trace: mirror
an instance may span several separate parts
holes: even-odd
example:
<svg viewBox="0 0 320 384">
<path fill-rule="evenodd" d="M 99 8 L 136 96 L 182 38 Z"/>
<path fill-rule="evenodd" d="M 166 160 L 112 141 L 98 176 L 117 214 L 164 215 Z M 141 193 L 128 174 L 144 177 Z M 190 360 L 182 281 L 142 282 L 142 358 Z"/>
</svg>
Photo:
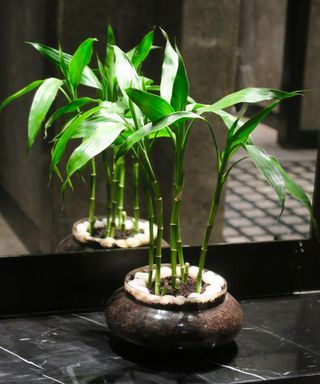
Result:
<svg viewBox="0 0 320 384">
<path fill-rule="evenodd" d="M 103 1 L 97 1 L 102 7 L 93 7 L 87 13 L 87 4 L 55 1 L 50 2 L 17 0 L 0 4 L 1 51 L 0 92 L 1 100 L 33 80 L 56 75 L 55 71 L 23 41 L 41 41 L 50 46 L 57 46 L 58 39 L 66 52 L 72 52 L 86 36 L 98 36 L 101 55 L 105 38 L 105 21 L 111 17 L 119 42 L 127 49 L 136 44 L 141 35 L 152 29 L 154 25 L 161 25 L 173 36 L 177 36 L 177 43 L 181 46 L 190 78 L 191 92 L 198 98 L 211 101 L 234 89 L 257 85 L 266 87 L 283 88 L 286 76 L 290 71 L 288 57 L 293 54 L 305 56 L 305 65 L 300 68 L 301 86 L 295 89 L 315 88 L 320 81 L 317 69 L 320 60 L 315 32 L 305 36 L 304 45 L 292 53 L 286 48 L 295 36 L 287 19 L 287 3 L 274 0 L 267 2 L 243 2 L 224 5 L 223 13 L 231 26 L 240 24 L 238 30 L 228 29 L 220 16 L 222 5 L 177 1 L 164 4 L 153 2 L 142 8 L 127 0 L 120 9 L 117 1 L 110 1 L 108 7 L 103 6 Z M 27 94 L 0 114 L 0 234 L 0 256 L 47 252 L 54 252 L 59 242 L 69 234 L 73 222 L 88 215 L 87 199 L 89 192 L 80 178 L 74 180 L 74 193 L 68 191 L 63 201 L 60 194 L 60 181 L 54 177 L 48 187 L 49 143 L 39 140 L 25 157 L 26 127 L 32 96 Z M 224 207 L 219 214 L 216 234 L 212 241 L 240 242 L 279 239 L 304 238 L 308 236 L 309 221 L 307 212 L 300 204 L 288 198 L 286 211 L 278 223 L 273 224 L 279 212 L 274 193 L 258 179 L 256 171 L 245 161 L 237 166 L 241 169 L 230 177 L 226 190 Z M 256 141 L 283 160 L 283 165 L 312 196 L 316 154 L 316 138 L 318 127 L 318 90 L 309 93 L 294 110 L 277 110 L 256 133 Z M 211 161 L 209 133 L 201 129 L 193 132 L 186 159 L 186 188 L 184 207 L 183 238 L 186 243 L 195 244 L 200 243 L 212 188 L 211 179 L 214 166 L 206 167 Z M 173 175 L 168 173 L 173 155 L 170 145 L 165 142 L 157 149 L 158 155 L 153 159 L 161 179 L 170 181 Z M 161 51 L 155 50 L 153 62 L 146 62 L 145 74 L 159 77 L 158 69 L 161 64 Z M 102 182 L 97 186 L 97 211 L 103 213 L 105 186 Z M 301 29 L 315 28 L 317 10 L 313 8 Z M 293 112 L 299 114 L 295 126 L 287 124 Z M 171 185 L 167 185 L 162 193 L 168 198 L 171 194 Z M 165 206 L 165 220 L 169 221 L 170 206 Z M 129 191 L 126 204 L 130 205 L 132 192 Z M 71 30 L 70 19 L 76 20 Z M 274 27 L 269 31 L 270 19 Z M 255 110 L 248 110 L 247 114 L 254 114 Z M 296 149 L 283 149 L 294 145 Z M 226 133 L 221 130 L 221 140 Z M 103 172 L 99 164 L 97 172 Z M 136 19 L 144 21 L 137 25 Z M 163 237 L 169 238 L 168 231 Z"/>
</svg>

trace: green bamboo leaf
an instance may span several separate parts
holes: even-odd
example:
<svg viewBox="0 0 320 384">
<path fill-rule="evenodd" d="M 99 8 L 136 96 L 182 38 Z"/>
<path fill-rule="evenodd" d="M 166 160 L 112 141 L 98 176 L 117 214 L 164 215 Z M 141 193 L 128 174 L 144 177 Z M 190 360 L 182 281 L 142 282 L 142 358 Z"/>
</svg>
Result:
<svg viewBox="0 0 320 384">
<path fill-rule="evenodd" d="M 125 90 L 130 99 L 137 105 L 145 116 L 150 120 L 154 122 L 174 112 L 174 110 L 168 102 L 159 96 L 152 94 L 137 89 L 129 88 Z"/>
<path fill-rule="evenodd" d="M 93 158 L 102 152 L 111 145 L 120 134 L 126 127 L 122 124 L 110 122 L 106 122 L 100 123 L 95 127 L 93 122 L 92 124 L 94 129 L 91 135 L 83 141 L 81 145 L 74 150 L 69 159 L 66 167 L 67 173 L 69 179 L 74 173 L 80 169 L 86 164 Z"/>
<path fill-rule="evenodd" d="M 47 113 L 57 94 L 59 87 L 64 83 L 60 80 L 55 78 L 49 78 L 44 81 L 37 91 L 34 97 L 31 107 L 29 115 L 28 124 L 28 134 L 27 151 L 30 149 L 40 131 L 42 123 Z"/>
<path fill-rule="evenodd" d="M 285 181 L 282 174 L 279 169 L 275 164 L 273 158 L 266 153 L 263 149 L 257 146 L 253 145 L 245 145 L 245 149 L 251 159 L 253 163 L 276 193 L 281 207 L 281 215 L 283 211 L 285 203 L 285 196 L 286 192 Z"/>
<path fill-rule="evenodd" d="M 67 123 L 68 125 L 61 136 L 60 136 L 56 142 L 56 144 L 52 153 L 51 168 L 50 174 L 57 165 L 61 159 L 66 149 L 66 147 L 69 141 L 76 132 L 80 125 L 82 123 L 101 109 L 100 105 L 99 107 L 95 107 L 87 111 L 73 119 L 72 121 Z"/>
<path fill-rule="evenodd" d="M 186 109 L 186 105 L 189 92 L 189 84 L 187 75 L 183 59 L 177 47 L 176 48 L 178 59 L 178 67 L 173 86 L 171 100 L 171 105 L 175 111 L 183 111 Z"/>
<path fill-rule="evenodd" d="M 84 98 L 79 98 L 63 106 L 57 110 L 52 114 L 48 120 L 45 125 L 45 131 L 60 117 L 64 114 L 67 113 L 71 113 L 76 111 L 81 107 L 87 104 L 92 103 L 98 103 L 100 100 L 93 99 L 88 97 L 82 97 Z"/>
<path fill-rule="evenodd" d="M 225 109 L 240 103 L 256 103 L 275 99 L 282 100 L 286 98 L 302 95 L 302 91 L 290 92 L 286 92 L 278 90 L 266 88 L 246 88 L 241 90 L 234 93 L 228 95 L 211 105 L 208 105 L 196 107 L 197 112 L 201 114 L 208 112 L 215 112 L 221 109 Z"/>
<path fill-rule="evenodd" d="M 159 85 L 155 85 L 151 84 L 150 85 L 146 84 L 145 86 L 146 90 L 151 91 L 159 92 L 160 91 L 160 87 Z"/>
<path fill-rule="evenodd" d="M 108 100 L 113 102 L 116 98 L 116 87 L 117 81 L 115 71 L 115 56 L 114 52 L 115 38 L 111 25 L 109 24 L 107 32 L 107 39 L 108 43 L 106 49 L 105 66 L 107 74 L 108 81 L 107 82 L 107 90 Z"/>
<path fill-rule="evenodd" d="M 60 69 L 66 80 L 69 85 L 69 71 L 68 64 L 67 66 L 60 44 L 59 46 L 59 63 Z"/>
<path fill-rule="evenodd" d="M 93 50 L 93 42 L 97 40 L 93 38 L 89 38 L 82 42 L 79 46 L 73 56 L 69 64 L 69 76 L 71 84 L 75 88 L 77 87 L 81 79 L 82 74 L 85 68 L 90 62 Z"/>
<path fill-rule="evenodd" d="M 151 31 L 149 33 L 145 35 L 139 44 L 134 48 L 133 49 L 131 55 L 130 53 L 131 58 L 130 59 L 136 70 L 139 70 L 141 65 L 145 60 L 148 56 L 153 46 L 153 39 L 154 33 L 155 32 Z"/>
<path fill-rule="evenodd" d="M 177 53 L 174 49 L 171 44 L 168 36 L 165 31 L 161 29 L 162 32 L 166 40 L 166 45 L 164 53 L 164 58 L 162 68 L 162 72 L 160 86 L 160 96 L 164 99 L 171 104 L 171 100 L 172 96 L 174 83 L 179 66 L 179 58 Z"/>
<path fill-rule="evenodd" d="M 205 119 L 197 114 L 190 112 L 175 112 L 167 116 L 156 123 L 149 123 L 144 126 L 130 135 L 126 140 L 121 146 L 117 154 L 117 159 L 126 154 L 132 147 L 134 145 L 146 137 L 174 124 L 185 120 L 200 119 L 206 121 Z"/>
<path fill-rule="evenodd" d="M 115 66 L 115 70 L 118 84 L 126 100 L 128 100 L 128 96 L 126 94 L 125 90 L 128 88 L 132 88 L 141 89 L 142 87 L 141 80 L 136 71 L 136 70 L 124 52 L 118 47 L 114 45 L 114 51 L 116 59 Z"/>
<path fill-rule="evenodd" d="M 60 54 L 59 50 L 49 47 L 39 43 L 27 42 L 32 46 L 42 55 L 49 60 L 59 68 L 60 68 Z M 87 66 L 83 70 L 80 82 L 83 85 L 98 89 L 101 89 L 101 85 L 98 79 L 92 70 Z M 63 57 L 66 64 L 69 64 L 72 59 L 72 55 L 62 52 Z"/>
<path fill-rule="evenodd" d="M 25 87 L 8 97 L 0 104 L 0 112 L 5 107 L 12 101 L 16 99 L 33 90 L 41 85 L 44 81 L 45 80 L 37 80 L 35 81 L 34 81 Z"/>
<path fill-rule="evenodd" d="M 106 100 L 107 98 L 107 89 L 108 81 L 106 75 L 105 67 L 102 64 L 98 56 L 97 55 L 98 68 L 101 80 L 101 99 Z"/>
<path fill-rule="evenodd" d="M 312 206 L 310 201 L 308 197 L 302 188 L 302 187 L 297 184 L 285 171 L 282 167 L 278 160 L 276 158 L 272 157 L 273 164 L 275 165 L 280 172 L 283 178 L 285 183 L 285 187 L 288 193 L 293 197 L 302 203 L 306 208 L 311 216 L 312 216 Z"/>
<path fill-rule="evenodd" d="M 281 102 L 281 100 L 270 103 L 267 107 L 266 107 L 258 113 L 243 124 L 240 128 L 235 131 L 234 135 L 229 139 L 233 142 L 231 144 L 232 146 L 237 145 L 241 143 L 245 144 L 250 135 L 262 120 Z"/>
<path fill-rule="evenodd" d="M 172 128 L 167 127 L 165 128 L 164 128 L 159 131 L 151 133 L 148 137 L 150 138 L 148 139 L 161 138 L 174 138 L 175 140 L 175 133 L 170 129 Z"/>
</svg>

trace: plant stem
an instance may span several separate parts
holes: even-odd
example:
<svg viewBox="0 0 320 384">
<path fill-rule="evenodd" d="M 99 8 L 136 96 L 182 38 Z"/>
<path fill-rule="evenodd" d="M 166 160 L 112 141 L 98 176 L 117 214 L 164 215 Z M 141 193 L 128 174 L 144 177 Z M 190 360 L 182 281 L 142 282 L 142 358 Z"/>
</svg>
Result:
<svg viewBox="0 0 320 384">
<path fill-rule="evenodd" d="M 122 225 L 123 215 L 122 213 L 124 208 L 124 197 L 125 177 L 125 166 L 124 157 L 122 157 L 118 162 L 118 170 L 119 174 L 118 179 L 119 180 L 118 187 L 118 209 L 117 207 L 118 215 L 118 226 L 120 229 Z"/>
<path fill-rule="evenodd" d="M 112 180 L 110 168 L 108 162 L 107 156 L 107 152 L 105 150 L 103 153 L 103 161 L 105 170 L 106 182 L 106 207 L 107 205 L 106 214 L 106 227 L 105 236 L 108 237 L 110 236 L 111 216 L 111 212 L 112 196 L 111 197 L 112 189 Z"/>
<path fill-rule="evenodd" d="M 90 194 L 89 215 L 89 232 L 91 236 L 93 235 L 95 222 L 95 204 L 96 184 L 96 170 L 95 161 L 93 157 L 91 160 L 91 190 Z"/>
<path fill-rule="evenodd" d="M 139 210 L 140 212 L 139 205 L 139 164 L 137 160 L 133 159 L 133 171 L 132 175 L 133 193 L 133 208 L 134 218 L 133 222 L 134 234 L 137 234 L 139 231 L 139 215 L 140 217 Z"/>
<path fill-rule="evenodd" d="M 221 166 L 219 167 L 216 185 L 214 191 L 210 210 L 207 225 L 203 242 L 201 248 L 199 263 L 199 271 L 197 276 L 196 285 L 196 292 L 200 293 L 201 289 L 202 279 L 202 275 L 206 257 L 208 244 L 210 237 L 214 224 L 217 212 L 219 206 L 222 189 L 225 181 L 224 173 L 226 165 L 227 160 L 227 156 L 224 156 Z"/>
<path fill-rule="evenodd" d="M 174 199 L 170 223 L 170 236 L 171 258 L 172 280 L 172 287 L 176 289 L 176 281 L 177 273 L 176 269 L 177 263 L 177 255 L 179 259 L 180 268 L 181 272 L 181 279 L 184 280 L 184 272 L 185 268 L 184 261 L 182 244 L 180 228 L 180 209 L 182 202 L 183 180 L 183 151 L 180 150 L 178 145 L 176 152 L 176 166 L 174 176 Z"/>
<path fill-rule="evenodd" d="M 148 279 L 148 287 L 151 288 L 152 284 L 153 267 L 154 263 L 154 212 L 151 193 L 148 187 L 146 178 L 144 178 L 144 192 L 147 204 L 147 208 L 149 227 L 149 239 L 148 260 L 149 267 L 148 274 L 149 274 Z"/>
<path fill-rule="evenodd" d="M 146 150 L 141 146 L 140 156 L 138 158 L 135 151 L 135 157 L 142 165 L 146 175 L 150 183 L 152 190 L 153 188 L 156 209 L 157 225 L 156 249 L 155 256 L 156 267 L 155 284 L 155 294 L 160 296 L 160 274 L 162 255 L 162 251 L 161 244 L 162 246 L 163 226 L 163 204 L 161 192 L 159 184 L 155 175 Z"/>
<path fill-rule="evenodd" d="M 110 236 L 113 237 L 115 236 L 116 226 L 117 207 L 118 197 L 118 187 L 119 183 L 118 176 L 118 165 L 113 160 L 113 171 L 112 188 L 112 192 L 111 213 L 111 221 Z"/>
</svg>

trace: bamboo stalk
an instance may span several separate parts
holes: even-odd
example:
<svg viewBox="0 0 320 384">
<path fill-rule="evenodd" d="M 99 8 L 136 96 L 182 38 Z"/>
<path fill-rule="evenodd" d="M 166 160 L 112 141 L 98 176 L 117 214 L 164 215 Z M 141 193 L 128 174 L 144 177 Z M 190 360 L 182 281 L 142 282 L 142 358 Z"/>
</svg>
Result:
<svg viewBox="0 0 320 384">
<path fill-rule="evenodd" d="M 201 248 L 199 263 L 199 270 L 196 281 L 196 293 L 200 293 L 201 289 L 203 268 L 204 268 L 207 252 L 208 244 L 210 237 L 215 221 L 216 216 L 220 201 L 221 194 L 224 182 L 223 174 L 224 174 L 225 163 L 224 161 L 218 173 L 217 181 L 215 190 L 214 190 L 212 202 L 210 209 L 209 216 L 206 229 L 204 239 Z"/>
<path fill-rule="evenodd" d="M 154 245 L 154 212 L 151 193 L 147 187 L 146 182 L 145 183 L 144 190 L 146 198 L 147 204 L 147 208 L 149 227 L 149 237 L 148 258 L 148 287 L 151 288 L 152 284 L 153 269 L 154 261 L 154 250 L 155 252 Z"/>
<path fill-rule="evenodd" d="M 91 160 L 91 190 L 90 194 L 89 215 L 89 232 L 91 236 L 93 235 L 95 222 L 95 204 L 96 184 L 96 170 L 95 161 L 93 157 Z"/>
<path fill-rule="evenodd" d="M 110 167 L 109 168 L 107 157 L 107 153 L 108 152 L 104 151 L 103 156 L 103 160 L 105 172 L 106 182 L 106 207 L 107 205 L 106 212 L 106 227 L 105 236 L 108 237 L 110 236 L 111 218 L 111 213 L 112 195 L 111 197 L 112 191 L 112 179 Z"/>
<path fill-rule="evenodd" d="M 125 165 L 124 158 L 119 159 L 119 173 L 118 180 L 119 178 L 118 189 L 118 205 L 117 209 L 118 221 L 118 227 L 121 228 L 123 220 L 123 214 L 124 204 L 124 198 L 125 178 Z"/>
<path fill-rule="evenodd" d="M 133 222 L 134 234 L 137 234 L 139 231 L 139 220 L 140 216 L 139 199 L 139 165 L 138 161 L 134 160 L 133 161 L 133 171 L 132 175 L 133 193 L 133 215 L 134 213 Z"/>
<path fill-rule="evenodd" d="M 112 191 L 111 212 L 111 221 L 110 236 L 113 237 L 115 236 L 116 226 L 117 207 L 118 197 L 118 187 L 119 183 L 118 176 L 118 166 L 114 161 L 113 163 L 113 168 Z"/>
<path fill-rule="evenodd" d="M 171 258 L 172 280 L 172 287 L 176 289 L 176 275 L 177 257 L 178 257 L 180 266 L 181 274 L 181 278 L 183 282 L 185 270 L 183 251 L 181 238 L 180 223 L 180 209 L 182 202 L 183 180 L 184 175 L 183 168 L 183 151 L 177 150 L 175 155 L 176 161 L 176 166 L 174 176 L 174 198 L 172 211 L 170 223 L 170 238 Z"/>
<path fill-rule="evenodd" d="M 161 192 L 159 184 L 155 175 L 147 153 L 143 148 L 140 153 L 140 157 L 135 156 L 136 159 L 141 162 L 141 163 L 152 188 L 154 193 L 154 197 L 156 209 L 157 225 L 158 229 L 157 230 L 156 244 L 155 259 L 156 270 L 155 281 L 155 294 L 160 296 L 160 275 L 162 256 L 162 249 L 163 223 L 163 204 Z"/>
</svg>

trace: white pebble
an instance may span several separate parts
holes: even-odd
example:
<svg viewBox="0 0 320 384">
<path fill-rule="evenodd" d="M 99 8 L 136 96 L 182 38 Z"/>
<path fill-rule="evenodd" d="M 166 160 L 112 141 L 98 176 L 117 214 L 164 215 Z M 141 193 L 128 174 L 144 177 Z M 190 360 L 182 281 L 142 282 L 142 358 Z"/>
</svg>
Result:
<svg viewBox="0 0 320 384">
<path fill-rule="evenodd" d="M 174 303 L 180 305 L 181 305 L 185 303 L 186 299 L 184 296 L 177 296 L 176 298 L 175 296 Z"/>
<path fill-rule="evenodd" d="M 217 284 L 221 287 L 224 287 L 226 283 L 226 282 L 220 275 L 216 274 L 215 279 L 215 284 Z"/>
<path fill-rule="evenodd" d="M 116 245 L 121 248 L 127 248 L 127 241 L 123 239 L 121 239 L 116 241 L 115 240 Z"/>
<path fill-rule="evenodd" d="M 131 230 L 133 228 L 133 224 L 132 220 L 128 219 L 125 221 L 125 227 L 127 230 Z"/>
<path fill-rule="evenodd" d="M 141 246 L 142 245 L 147 245 L 149 242 L 149 237 L 144 234 L 140 233 L 136 235 L 135 234 L 135 239 L 139 240 Z"/>
<path fill-rule="evenodd" d="M 100 244 L 104 247 L 111 248 L 115 243 L 115 239 L 112 237 L 106 237 L 105 239 L 101 239 L 101 240 Z"/>
<path fill-rule="evenodd" d="M 152 302 L 152 303 L 156 304 L 160 303 L 161 299 L 161 296 L 156 295 L 152 294 L 151 293 L 149 297 Z"/>
<path fill-rule="evenodd" d="M 140 279 L 146 282 L 147 284 L 149 277 L 149 273 L 145 272 L 136 272 L 134 278 L 136 279 Z M 153 270 L 152 276 L 152 280 L 156 279 L 155 278 L 155 271 Z"/>
<path fill-rule="evenodd" d="M 161 266 L 160 274 L 160 278 L 166 278 L 172 275 L 172 272 L 170 267 L 163 266 L 162 268 Z"/>
<path fill-rule="evenodd" d="M 175 297 L 171 295 L 165 295 L 161 297 L 161 303 L 164 304 L 174 304 L 175 300 Z"/>
<path fill-rule="evenodd" d="M 88 232 L 89 224 L 89 223 L 90 222 L 87 221 L 77 224 L 76 228 L 77 232 L 82 233 L 80 234 L 86 233 Z"/>
<path fill-rule="evenodd" d="M 136 289 L 140 292 L 142 292 L 148 294 L 149 294 L 149 291 L 147 287 L 145 287 L 137 285 L 138 286 L 133 287 Z"/>
<path fill-rule="evenodd" d="M 196 294 L 195 292 L 190 294 L 189 293 L 188 298 L 200 298 L 201 296 L 201 294 L 197 293 Z"/>
<path fill-rule="evenodd" d="M 205 294 L 215 294 L 221 292 L 221 286 L 217 284 L 211 284 L 213 285 L 209 285 L 206 287 Z"/>
<path fill-rule="evenodd" d="M 132 282 L 137 285 L 142 286 L 146 287 L 144 286 L 146 286 L 146 282 L 144 280 L 138 279 L 134 279 L 129 282 Z"/>
<path fill-rule="evenodd" d="M 102 220 L 96 220 L 95 223 L 95 228 L 103 228 L 104 226 L 104 224 Z"/>
<path fill-rule="evenodd" d="M 146 227 L 150 226 L 149 225 L 149 224 L 148 222 L 140 221 L 139 220 L 138 225 L 139 230 L 140 230 L 144 231 Z"/>
<path fill-rule="evenodd" d="M 191 266 L 189 269 L 189 276 L 194 279 L 196 279 L 197 275 L 198 275 L 199 269 L 197 266 Z"/>
<path fill-rule="evenodd" d="M 141 242 L 133 237 L 128 237 L 126 241 L 127 241 L 127 245 L 130 249 L 131 248 L 139 247 L 140 243 Z"/>
</svg>

